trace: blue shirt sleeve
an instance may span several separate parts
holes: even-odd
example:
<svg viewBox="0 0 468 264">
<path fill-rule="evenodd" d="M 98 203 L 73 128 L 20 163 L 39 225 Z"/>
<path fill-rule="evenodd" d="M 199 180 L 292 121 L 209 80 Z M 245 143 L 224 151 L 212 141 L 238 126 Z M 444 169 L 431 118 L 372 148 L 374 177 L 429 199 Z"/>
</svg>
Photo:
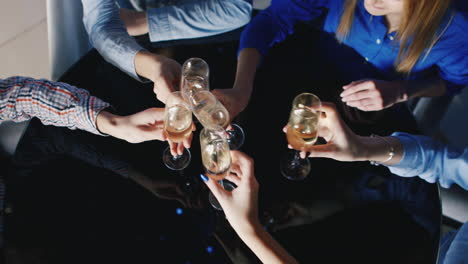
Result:
<svg viewBox="0 0 468 264">
<path fill-rule="evenodd" d="M 452 264 L 467 263 L 468 258 L 468 254 L 465 252 L 468 247 L 468 223 L 464 223 L 460 229 L 454 235 L 450 233 L 447 235 L 451 236 L 449 240 L 445 243 L 449 245 L 442 244 L 440 250 L 439 257 L 440 255 L 440 260 L 438 263 L 448 264 Z"/>
<path fill-rule="evenodd" d="M 306 21 L 310 21 L 320 16 L 333 0 L 273 0 L 270 6 L 255 16 L 243 32 L 241 36 L 239 47 L 239 52 L 245 48 L 255 48 L 264 56 L 265 56 L 269 48 L 275 44 L 275 43 L 283 41 L 286 37 L 294 32 L 294 26 L 297 22 Z"/>
<path fill-rule="evenodd" d="M 431 183 L 439 182 L 442 187 L 449 188 L 454 182 L 468 191 L 468 149 L 459 149 L 447 146 L 428 137 L 413 135 L 397 132 L 391 135 L 400 140 L 403 146 L 403 157 L 399 163 L 389 167 L 390 171 L 398 176 L 409 177 L 417 176 Z"/>
<path fill-rule="evenodd" d="M 169 5 L 158 8 L 152 8 L 147 11 L 147 19 L 149 27 L 149 35 L 152 42 L 180 39 L 194 38 L 210 36 L 230 31 L 246 25 L 250 21 L 252 9 L 252 4 L 250 0 L 194 0 L 192 1 L 185 1 L 184 4 L 176 5 Z"/>
<path fill-rule="evenodd" d="M 459 12 L 456 12 L 451 21 L 449 26 L 451 30 L 447 30 L 443 37 L 440 41 L 445 43 L 445 49 L 446 51 L 444 55 L 436 64 L 438 68 L 440 77 L 445 81 L 447 89 L 447 94 L 454 95 L 460 92 L 464 87 L 468 85 L 468 34 L 466 30 L 468 23 L 467 18 L 468 14 Z"/>
<path fill-rule="evenodd" d="M 123 23 L 120 18 L 119 8 L 114 0 L 82 0 L 83 8 L 83 21 L 91 43 L 99 52 L 105 60 L 117 67 L 137 80 L 141 81 L 135 70 L 134 59 L 135 55 L 143 48 L 138 44 L 134 38 L 129 35 Z"/>
</svg>

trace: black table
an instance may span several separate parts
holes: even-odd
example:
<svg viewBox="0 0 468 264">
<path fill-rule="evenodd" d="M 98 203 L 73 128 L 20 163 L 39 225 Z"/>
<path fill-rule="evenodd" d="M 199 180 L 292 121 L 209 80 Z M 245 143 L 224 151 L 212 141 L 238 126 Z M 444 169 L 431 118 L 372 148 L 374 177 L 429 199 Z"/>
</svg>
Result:
<svg viewBox="0 0 468 264">
<path fill-rule="evenodd" d="M 223 213 L 212 208 L 207 201 L 207 189 L 198 177 L 202 170 L 198 137 L 200 126 L 193 137 L 191 165 L 182 172 L 171 171 L 162 164 L 161 154 L 168 143 L 155 141 L 138 144 L 131 144 L 109 137 L 101 137 L 84 132 L 42 125 L 38 120 L 33 120 L 20 141 L 7 182 L 7 204 L 13 211 L 6 219 L 6 246 L 27 257 L 40 259 L 48 263 L 257 263 L 257 259 L 238 238 L 224 218 Z M 293 97 L 304 90 L 316 93 L 322 100 L 335 102 L 345 121 L 356 132 L 363 135 L 374 133 L 387 135 L 394 131 L 419 132 L 409 112 L 401 105 L 376 113 L 363 113 L 338 104 L 339 87 L 346 81 L 335 74 L 332 66 L 316 49 L 317 36 L 306 30 L 293 36 L 270 52 L 259 70 L 249 107 L 235 120 L 245 129 L 246 140 L 242 150 L 254 158 L 256 175 L 260 185 L 260 217 L 266 228 L 302 263 L 434 263 L 437 257 L 441 216 L 440 199 L 437 187 L 417 178 L 402 178 L 391 174 L 386 168 L 373 166 L 365 162 L 345 163 L 324 159 L 313 159 L 311 173 L 305 180 L 296 182 L 285 179 L 279 171 L 279 158 L 287 150 L 285 137 L 281 130 L 287 119 Z M 95 95 L 111 103 L 118 114 L 129 114 L 151 107 L 164 107 L 155 99 L 151 83 L 137 82 L 103 60 L 93 49 L 67 72 L 60 80 L 89 90 Z M 235 73 L 237 40 L 204 44 L 178 45 L 153 49 L 172 57 L 181 63 L 191 57 L 203 57 L 210 65 L 211 88 L 230 88 Z"/>
</svg>

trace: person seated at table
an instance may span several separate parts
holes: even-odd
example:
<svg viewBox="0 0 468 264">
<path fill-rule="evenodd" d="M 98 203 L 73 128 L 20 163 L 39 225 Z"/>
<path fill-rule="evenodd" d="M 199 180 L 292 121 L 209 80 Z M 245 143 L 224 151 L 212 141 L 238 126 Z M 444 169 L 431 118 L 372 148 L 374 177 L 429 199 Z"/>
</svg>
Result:
<svg viewBox="0 0 468 264">
<path fill-rule="evenodd" d="M 232 117 L 244 110 L 247 105 L 252 92 L 256 69 L 273 45 L 284 40 L 295 31 L 295 25 L 299 22 L 310 22 L 325 14 L 325 19 L 321 30 L 336 39 L 340 43 L 349 48 L 359 55 L 360 61 L 356 62 L 354 57 L 347 58 L 340 55 L 334 63 L 345 69 L 348 79 L 353 81 L 343 86 L 344 91 L 340 94 L 344 103 L 363 111 L 377 111 L 412 98 L 438 96 L 445 94 L 452 95 L 460 91 L 462 87 L 468 84 L 468 43 L 466 14 L 455 10 L 451 1 L 445 0 L 422 1 L 396 0 L 286 0 L 282 1 L 272 1 L 271 6 L 254 17 L 243 32 L 240 40 L 236 78 L 232 89 L 219 89 L 214 91 L 227 107 Z M 362 79 L 361 65 L 371 65 L 379 73 L 369 77 L 378 79 Z M 329 53 L 334 54 L 338 47 L 344 46 L 335 44 L 336 48 Z"/>
<path fill-rule="evenodd" d="M 0 123 L 4 121 L 12 121 L 19 122 L 28 120 L 34 117 L 38 118 L 43 124 L 82 130 L 101 136 L 108 135 L 133 143 L 138 143 L 151 140 L 165 141 L 166 137 L 163 131 L 164 117 L 164 108 L 150 108 L 138 113 L 126 116 L 120 116 L 110 112 L 110 105 L 98 98 L 91 95 L 88 91 L 65 83 L 25 77 L 12 77 L 0 80 Z M 175 155 L 182 152 L 184 147 L 190 148 L 191 137 L 180 144 L 170 142 L 171 152 Z"/>
<path fill-rule="evenodd" d="M 154 91 L 158 99 L 164 103 L 170 92 L 174 90 L 174 86 L 180 81 L 180 73 L 181 67 L 178 62 L 162 55 L 152 53 L 143 48 L 132 36 L 140 35 L 148 33 L 151 42 L 156 42 L 181 39 L 197 38 L 216 35 L 236 29 L 250 22 L 252 7 L 252 0 L 205 0 L 197 1 L 193 0 L 175 1 L 171 4 L 164 5 L 165 1 L 156 0 L 146 1 L 114 0 L 82 0 L 83 8 L 83 21 L 92 44 L 106 60 L 134 78 L 141 81 L 145 78 L 154 82 Z"/>
</svg>

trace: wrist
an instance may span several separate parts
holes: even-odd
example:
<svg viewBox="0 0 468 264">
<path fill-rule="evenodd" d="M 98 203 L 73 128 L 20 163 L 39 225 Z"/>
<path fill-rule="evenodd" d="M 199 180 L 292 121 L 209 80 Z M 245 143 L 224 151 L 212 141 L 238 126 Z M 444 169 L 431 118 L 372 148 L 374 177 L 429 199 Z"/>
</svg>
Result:
<svg viewBox="0 0 468 264">
<path fill-rule="evenodd" d="M 363 137 L 364 143 L 363 147 L 365 150 L 365 160 L 375 162 L 379 164 L 390 165 L 398 162 L 401 158 L 402 149 L 401 145 L 398 140 L 392 137 L 383 137 L 378 136 L 374 137 Z"/>
<path fill-rule="evenodd" d="M 367 137 L 359 136 L 357 136 L 356 142 L 356 146 L 353 152 L 353 157 L 354 161 L 367 161 L 372 155 L 371 150 L 369 147 L 371 138 Z"/>
<path fill-rule="evenodd" d="M 253 82 L 251 80 L 243 79 L 236 79 L 232 89 L 239 92 L 251 91 L 253 86 Z"/>
<path fill-rule="evenodd" d="M 103 134 L 112 135 L 114 130 L 117 125 L 119 116 L 113 114 L 105 110 L 102 110 L 98 115 L 96 119 L 96 127 L 99 132 Z"/>
<path fill-rule="evenodd" d="M 241 227 L 238 227 L 234 228 L 236 232 L 241 238 L 246 239 L 254 237 L 258 237 L 258 234 L 265 231 L 262 226 L 258 220 L 250 220 L 252 221 L 243 222 Z"/>
<path fill-rule="evenodd" d="M 158 55 L 152 53 L 147 51 L 148 50 L 140 50 L 135 56 L 135 70 L 137 74 L 152 81 L 154 81 L 155 78 L 156 66 L 158 63 Z"/>
</svg>

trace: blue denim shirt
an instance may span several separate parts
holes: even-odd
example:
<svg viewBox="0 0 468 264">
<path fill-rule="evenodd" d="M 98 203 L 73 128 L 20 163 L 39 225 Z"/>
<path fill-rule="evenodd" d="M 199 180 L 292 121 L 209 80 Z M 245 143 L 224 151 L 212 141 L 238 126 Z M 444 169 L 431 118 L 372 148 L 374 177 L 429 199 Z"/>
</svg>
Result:
<svg viewBox="0 0 468 264">
<path fill-rule="evenodd" d="M 195 38 L 209 36 L 227 32 L 247 24 L 250 20 L 252 8 L 252 0 L 175 0 L 169 1 L 153 0 L 148 2 L 162 3 L 159 8 L 146 8 L 149 30 L 149 37 L 152 42 L 180 39 Z M 125 27 L 119 16 L 119 6 L 116 0 L 82 0 L 83 8 L 83 21 L 92 44 L 106 60 L 139 81 L 134 64 L 134 58 L 137 52 L 143 49 L 127 32 Z M 132 7 L 135 2 L 127 0 L 127 5 L 121 5 L 126 1 L 118 0 L 119 4 L 124 7 Z"/>
<path fill-rule="evenodd" d="M 448 188 L 454 183 L 467 190 L 468 190 L 468 148 L 464 149 L 459 149 L 447 146 L 428 137 L 422 136 L 418 136 L 397 132 L 391 135 L 398 138 L 403 145 L 404 152 L 401 160 L 399 163 L 389 167 L 390 171 L 395 174 L 400 176 L 407 177 L 418 176 L 431 183 L 439 182 L 442 187 Z M 439 263 L 468 263 L 468 223 L 465 223 L 457 232 L 449 233 L 444 237 L 441 244 L 439 258 Z"/>
<path fill-rule="evenodd" d="M 327 11 L 324 22 L 321 26 L 323 31 L 334 36 L 339 24 L 345 0 L 273 0 L 271 6 L 257 15 L 246 28 L 241 37 L 239 51 L 245 48 L 255 48 L 263 55 L 267 54 L 268 49 L 276 43 L 284 40 L 289 35 L 293 33 L 295 24 L 299 22 L 313 23 Z M 357 6 L 351 31 L 344 44 L 355 50 L 362 58 L 358 61 L 349 55 L 337 56 L 336 60 L 352 75 L 353 80 L 362 79 L 362 71 L 359 65 L 369 63 L 376 68 L 385 79 L 390 80 L 406 79 L 407 77 L 396 72 L 394 66 L 399 50 L 396 40 L 395 31 L 387 35 L 387 28 L 384 23 L 384 16 L 371 16 L 366 10 L 361 0 Z M 423 79 L 437 74 L 446 81 L 448 93 L 452 94 L 457 92 L 468 83 L 468 29 L 467 13 L 451 12 L 446 17 L 440 28 L 441 36 L 428 55 L 424 51 L 408 79 Z M 327 45 L 329 49 L 331 45 Z"/>
</svg>

